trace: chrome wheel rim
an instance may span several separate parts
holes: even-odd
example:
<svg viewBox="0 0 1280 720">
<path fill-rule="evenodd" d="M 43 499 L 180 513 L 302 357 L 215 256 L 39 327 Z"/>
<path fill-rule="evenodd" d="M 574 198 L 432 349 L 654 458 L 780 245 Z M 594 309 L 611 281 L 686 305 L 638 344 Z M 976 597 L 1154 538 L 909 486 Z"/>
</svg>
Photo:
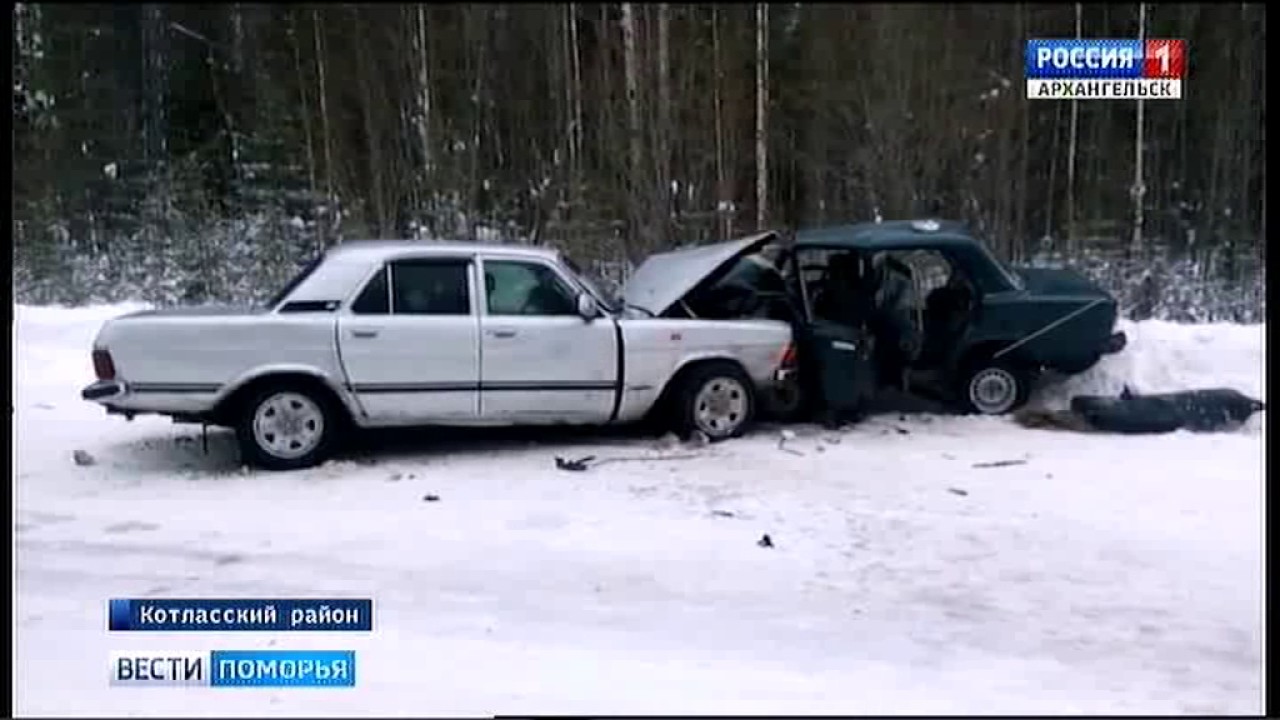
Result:
<svg viewBox="0 0 1280 720">
<path fill-rule="evenodd" d="M 297 459 L 311 452 L 319 445 L 325 430 L 324 413 L 315 401 L 304 395 L 292 392 L 282 392 L 270 396 L 257 407 L 253 421 L 254 439 L 258 446 L 274 457 L 287 460 Z"/>
<path fill-rule="evenodd" d="M 731 377 L 716 377 L 704 383 L 695 396 L 693 407 L 695 425 L 702 432 L 713 438 L 721 438 L 730 436 L 741 427 L 746 420 L 749 400 L 746 388 L 740 381 Z"/>
<path fill-rule="evenodd" d="M 970 401 L 977 410 L 984 414 L 1000 414 L 1008 411 L 1015 403 L 1018 390 L 1017 380 L 1009 370 L 1001 368 L 986 368 L 973 376 L 969 384 L 968 393 Z"/>
</svg>

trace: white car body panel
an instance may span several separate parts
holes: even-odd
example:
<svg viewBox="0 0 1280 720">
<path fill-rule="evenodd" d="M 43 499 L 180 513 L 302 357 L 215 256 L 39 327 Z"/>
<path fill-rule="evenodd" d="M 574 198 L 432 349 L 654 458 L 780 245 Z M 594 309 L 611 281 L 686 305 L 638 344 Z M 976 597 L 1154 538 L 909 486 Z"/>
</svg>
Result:
<svg viewBox="0 0 1280 720">
<path fill-rule="evenodd" d="M 738 362 L 760 389 L 771 386 L 792 336 L 789 324 L 771 320 L 722 321 L 656 318 L 601 312 L 599 316 L 488 315 L 482 267 L 485 259 L 528 261 L 550 267 L 573 293 L 591 292 L 553 251 L 539 248 L 397 241 L 348 243 L 334 249 L 272 310 L 201 308 L 140 312 L 105 323 L 93 346 L 110 354 L 116 376 L 87 387 L 83 395 L 117 413 L 160 413 L 184 420 L 220 422 L 213 414 L 227 397 L 258 377 L 292 372 L 320 379 L 337 395 L 357 425 L 369 427 L 418 424 L 491 425 L 630 422 L 642 418 L 678 371 L 693 361 L 716 358 Z M 355 314 L 350 306 L 369 280 L 391 260 L 460 258 L 469 261 L 471 315 Z M 280 312 L 295 303 L 312 303 L 313 311 Z M 732 258 L 720 253 L 716 267 Z"/>
<path fill-rule="evenodd" d="M 379 424 L 412 423 L 416 418 L 425 416 L 474 421 L 479 414 L 479 361 L 478 328 L 474 317 L 445 317 L 390 315 L 373 318 L 343 313 L 338 320 L 342 364 L 351 388 L 370 423 Z M 431 337 L 431 342 L 416 342 L 421 337 Z"/>
<path fill-rule="evenodd" d="M 682 319 L 625 318 L 619 321 L 627 350 L 624 389 L 617 421 L 626 422 L 639 420 L 658 399 L 667 382 L 680 369 L 693 362 L 712 359 L 737 360 L 760 389 L 772 384 L 790 336 L 790 327 L 783 322 L 766 320 L 710 321 Z"/>
</svg>

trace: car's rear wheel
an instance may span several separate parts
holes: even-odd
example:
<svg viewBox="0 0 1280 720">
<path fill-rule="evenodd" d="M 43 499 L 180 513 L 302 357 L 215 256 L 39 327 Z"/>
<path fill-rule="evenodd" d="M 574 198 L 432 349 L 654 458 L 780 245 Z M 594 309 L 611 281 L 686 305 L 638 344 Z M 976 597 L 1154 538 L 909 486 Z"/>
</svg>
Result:
<svg viewBox="0 0 1280 720">
<path fill-rule="evenodd" d="M 243 459 L 250 464 L 270 470 L 291 470 L 314 466 L 326 460 L 332 453 L 340 416 L 328 397 L 310 388 L 297 385 L 263 387 L 252 394 L 244 404 L 236 429 Z"/>
<path fill-rule="evenodd" d="M 987 415 L 1000 415 L 1009 413 L 1022 406 L 1028 400 L 1031 381 L 1030 373 L 1013 364 L 988 361 L 972 364 L 959 383 L 958 394 L 961 407 L 965 412 Z"/>
<path fill-rule="evenodd" d="M 684 378 L 679 389 L 676 407 L 677 432 L 686 438 L 700 432 L 713 442 L 741 435 L 754 417 L 756 401 L 752 380 L 737 365 L 727 362 L 712 362 L 693 368 Z"/>
</svg>

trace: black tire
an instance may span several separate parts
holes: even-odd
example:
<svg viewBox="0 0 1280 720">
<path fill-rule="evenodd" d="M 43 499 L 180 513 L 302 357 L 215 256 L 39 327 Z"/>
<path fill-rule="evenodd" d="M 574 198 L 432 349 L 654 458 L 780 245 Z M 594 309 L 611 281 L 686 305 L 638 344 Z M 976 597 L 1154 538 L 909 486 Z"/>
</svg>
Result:
<svg viewBox="0 0 1280 720">
<path fill-rule="evenodd" d="M 956 389 L 957 400 L 960 410 L 968 414 L 1003 415 L 1015 411 L 1024 405 L 1029 398 L 1033 375 L 1023 367 L 1013 363 L 990 360 L 971 362 L 961 374 Z"/>
<path fill-rule="evenodd" d="M 809 400 L 805 389 L 796 377 L 774 388 L 764 397 L 762 403 L 763 414 L 771 420 L 784 423 L 798 422 L 806 418 L 811 412 Z"/>
<path fill-rule="evenodd" d="M 701 431 L 712 442 L 740 436 L 753 421 L 756 409 L 755 387 L 751 380 L 739 366 L 730 362 L 710 362 L 693 367 L 681 379 L 675 394 L 673 426 L 678 435 L 685 439 Z M 713 424 L 712 417 L 722 419 Z"/>
<path fill-rule="evenodd" d="M 328 393 L 304 383 L 288 382 L 261 386 L 249 394 L 241 405 L 235 428 L 243 462 L 272 471 L 296 470 L 315 466 L 327 460 L 334 452 L 344 416 Z M 271 432 L 271 418 L 287 412 L 285 434 Z M 260 413 L 264 426 L 257 429 Z"/>
</svg>

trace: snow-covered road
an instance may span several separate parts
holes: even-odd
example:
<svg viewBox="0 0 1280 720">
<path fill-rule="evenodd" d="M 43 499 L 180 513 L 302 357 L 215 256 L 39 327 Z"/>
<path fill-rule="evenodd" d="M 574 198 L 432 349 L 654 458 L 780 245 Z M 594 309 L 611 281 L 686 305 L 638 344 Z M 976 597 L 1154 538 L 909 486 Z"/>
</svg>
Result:
<svg viewBox="0 0 1280 720">
<path fill-rule="evenodd" d="M 130 424 L 78 399 L 79 388 L 91 380 L 88 345 L 102 320 L 126 308 L 17 308 L 15 312 L 15 711 L 21 714 L 134 715 L 319 715 L 840 713 L 1260 713 L 1263 672 L 1263 415 L 1235 433 L 1115 438 L 1022 428 L 1005 419 L 896 415 L 880 417 L 838 434 L 800 426 L 783 452 L 776 429 L 698 450 L 693 459 L 666 459 L 650 438 L 547 433 L 410 434 L 361 459 L 335 461 L 312 471 L 276 474 L 241 471 L 229 433 L 211 433 L 209 455 L 201 453 L 198 430 L 143 417 Z M 133 649 L 209 650 L 265 647 L 356 649 L 360 684 L 352 690 L 109 689 L 107 653 Z M 376 630 L 370 634 L 107 634 L 104 601 L 111 597 L 336 596 L 374 597 Z M 1073 388 L 1160 390 L 1225 384 L 1262 397 L 1262 327 L 1144 325 L 1130 326 L 1131 348 L 1071 383 Z M 653 457 L 612 463 L 579 474 L 554 469 L 553 456 Z M 97 458 L 92 466 L 72 462 L 78 448 Z M 1006 459 L 1026 462 L 1002 467 L 973 467 Z M 1039 400 L 1061 403 L 1062 387 Z M 767 532 L 775 547 L 756 545 Z"/>
</svg>

